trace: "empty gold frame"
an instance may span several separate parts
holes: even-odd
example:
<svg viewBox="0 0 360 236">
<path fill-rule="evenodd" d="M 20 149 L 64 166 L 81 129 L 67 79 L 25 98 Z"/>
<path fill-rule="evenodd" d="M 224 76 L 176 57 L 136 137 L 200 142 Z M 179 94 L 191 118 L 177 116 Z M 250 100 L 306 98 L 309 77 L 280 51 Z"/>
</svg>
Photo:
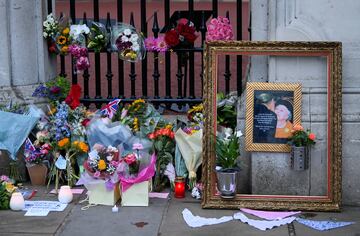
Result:
<svg viewBox="0 0 360 236">
<path fill-rule="evenodd" d="M 242 207 L 257 209 L 280 210 L 340 211 L 341 201 L 341 166 L 342 130 L 341 117 L 342 95 L 341 85 L 342 67 L 342 52 L 341 43 L 337 42 L 266 42 L 244 41 L 214 41 L 206 43 L 204 54 L 204 111 L 205 117 L 203 143 L 203 177 L 204 190 L 202 202 L 202 208 L 219 208 L 238 209 Z M 244 177 L 251 179 L 246 183 L 250 186 L 246 192 L 239 192 L 234 199 L 222 199 L 216 192 L 215 151 L 215 139 L 217 127 L 216 104 L 216 96 L 218 89 L 219 59 L 226 55 L 232 55 L 253 58 L 260 56 L 267 59 L 269 67 L 281 65 L 285 61 L 289 63 L 302 61 L 295 58 L 305 58 L 303 66 L 314 66 L 307 59 L 323 61 L 321 72 L 325 75 L 320 78 L 321 86 L 317 87 L 296 77 L 299 72 L 291 73 L 292 65 L 287 63 L 287 70 L 290 70 L 289 76 L 283 76 L 286 80 L 270 78 L 270 82 L 289 82 L 302 84 L 302 104 L 309 106 L 301 111 L 302 122 L 309 123 L 314 128 L 320 130 L 317 134 L 319 142 L 315 145 L 313 160 L 316 166 L 318 159 L 322 158 L 326 161 L 322 167 L 321 177 L 325 180 L 319 184 L 324 191 L 305 194 L 298 192 L 290 193 L 286 190 L 293 188 L 292 184 L 285 185 L 271 193 L 272 184 L 281 179 L 268 184 L 270 194 L 256 189 L 254 177 L 264 175 L 262 180 L 266 180 L 266 168 L 259 168 L 253 163 L 271 162 L 276 164 L 278 160 L 287 160 L 289 153 L 275 153 L 282 150 L 260 150 L 263 152 L 247 152 L 242 143 L 240 159 L 245 155 L 251 164 L 252 172 Z M 274 170 L 278 169 L 286 171 L 288 177 L 293 178 L 295 183 L 299 176 L 308 176 L 307 172 L 296 172 L 287 169 L 287 164 L 280 166 L 275 166 Z M 249 87 L 245 87 L 245 92 L 240 96 L 241 106 L 249 104 L 245 95 Z M 247 80 L 253 82 L 263 82 L 258 77 L 249 75 Z M 245 124 L 242 128 L 249 125 L 244 113 L 239 115 L 244 117 Z M 241 129 L 245 136 L 242 141 L 247 139 L 248 133 Z M 306 177 L 309 182 L 316 178 Z M 245 109 L 241 109 L 237 112 L 245 113 Z M 267 81 L 274 73 L 270 72 Z M 321 105 L 311 107 L 312 103 Z M 255 148 L 247 150 L 261 151 Z M 251 62 L 250 67 L 256 66 Z M 270 90 L 274 89 L 270 85 Z"/>
</svg>

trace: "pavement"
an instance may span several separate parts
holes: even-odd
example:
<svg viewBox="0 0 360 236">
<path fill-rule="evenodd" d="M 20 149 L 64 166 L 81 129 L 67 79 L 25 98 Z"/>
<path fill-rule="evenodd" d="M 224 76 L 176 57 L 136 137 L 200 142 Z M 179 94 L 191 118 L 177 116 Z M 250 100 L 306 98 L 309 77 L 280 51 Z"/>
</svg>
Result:
<svg viewBox="0 0 360 236">
<path fill-rule="evenodd" d="M 0 235 L 24 235 L 29 236 L 42 235 L 79 236 L 106 235 L 104 236 L 120 235 L 167 236 L 202 235 L 206 236 L 217 235 L 238 235 L 251 236 L 255 235 L 278 236 L 315 236 L 319 235 L 342 236 L 360 236 L 360 207 L 356 207 L 344 206 L 341 213 L 332 213 L 316 212 L 311 219 L 318 220 L 352 221 L 356 224 L 323 232 L 314 230 L 295 222 L 289 225 L 282 226 L 266 231 L 261 231 L 239 221 L 234 220 L 229 222 L 216 225 L 193 228 L 189 227 L 182 218 L 182 212 L 186 207 L 195 215 L 212 218 L 219 218 L 223 216 L 232 216 L 237 210 L 226 210 L 202 209 L 200 201 L 192 198 L 188 191 L 186 198 L 182 199 L 173 198 L 171 192 L 168 199 L 150 198 L 148 207 L 119 207 L 119 212 L 115 213 L 111 211 L 112 206 L 93 206 L 86 210 L 80 209 L 87 204 L 78 202 L 86 197 L 85 191 L 82 195 L 74 195 L 74 201 L 62 212 L 50 212 L 47 217 L 24 217 L 25 212 L 4 211 L 0 211 Z M 57 200 L 57 195 L 49 194 L 45 187 L 37 187 L 38 192 L 32 200 Z"/>
</svg>

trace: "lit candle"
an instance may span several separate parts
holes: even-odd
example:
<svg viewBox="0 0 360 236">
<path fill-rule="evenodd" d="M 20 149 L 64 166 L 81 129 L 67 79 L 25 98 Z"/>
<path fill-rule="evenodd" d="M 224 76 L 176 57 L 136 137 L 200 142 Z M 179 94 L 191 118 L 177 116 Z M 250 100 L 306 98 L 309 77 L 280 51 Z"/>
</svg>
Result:
<svg viewBox="0 0 360 236">
<path fill-rule="evenodd" d="M 184 198 L 185 196 L 185 179 L 182 177 L 176 177 L 175 182 L 174 180 L 175 186 L 175 191 L 174 196 L 177 198 Z"/>
<path fill-rule="evenodd" d="M 11 197 L 10 202 L 10 206 L 11 210 L 17 211 L 21 210 L 25 208 L 25 204 L 24 199 L 21 193 L 19 192 L 14 192 Z"/>
<path fill-rule="evenodd" d="M 64 203 L 66 204 L 71 202 L 73 200 L 73 196 L 70 186 L 61 186 L 58 197 L 59 202 Z"/>
</svg>

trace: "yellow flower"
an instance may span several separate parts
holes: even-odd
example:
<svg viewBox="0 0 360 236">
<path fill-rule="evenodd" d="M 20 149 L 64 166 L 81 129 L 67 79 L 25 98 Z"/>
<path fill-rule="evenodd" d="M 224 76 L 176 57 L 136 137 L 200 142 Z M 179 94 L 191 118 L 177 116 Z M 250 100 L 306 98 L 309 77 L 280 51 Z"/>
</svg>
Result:
<svg viewBox="0 0 360 236">
<path fill-rule="evenodd" d="M 138 99 L 134 101 L 132 105 L 134 105 L 138 103 L 145 103 L 145 100 L 143 99 Z"/>
<path fill-rule="evenodd" d="M 98 169 L 101 171 L 106 169 L 106 162 L 105 161 L 101 159 L 100 161 L 99 159 L 98 165 Z"/>
<path fill-rule="evenodd" d="M 202 112 L 203 110 L 203 104 L 201 104 L 197 106 L 194 106 L 190 109 L 188 110 L 188 114 L 193 113 L 194 111 L 194 113 L 198 112 Z"/>
<path fill-rule="evenodd" d="M 65 36 L 59 36 L 57 39 L 57 43 L 61 45 L 64 45 L 65 44 L 67 40 Z"/>
<path fill-rule="evenodd" d="M 166 129 L 172 130 L 172 126 L 173 125 L 169 124 L 165 126 L 165 130 Z"/>
<path fill-rule="evenodd" d="M 137 117 L 135 117 L 133 123 L 133 127 L 134 131 L 138 131 L 139 129 L 139 121 Z"/>
<path fill-rule="evenodd" d="M 16 188 L 12 183 L 8 182 L 6 184 L 6 189 L 9 193 L 13 193 L 11 192 L 15 191 Z"/>
<path fill-rule="evenodd" d="M 62 34 L 67 35 L 68 35 L 70 31 L 68 27 L 66 27 L 62 32 Z"/>
<path fill-rule="evenodd" d="M 63 53 L 67 53 L 68 51 L 68 46 L 63 46 L 61 49 L 62 54 Z"/>
<path fill-rule="evenodd" d="M 69 144 L 70 142 L 69 138 L 63 138 L 62 140 L 58 141 L 58 145 L 61 149 L 62 148 Z"/>
<path fill-rule="evenodd" d="M 49 110 L 48 115 L 52 115 L 56 113 L 57 109 L 55 107 L 51 107 L 50 112 Z"/>
</svg>

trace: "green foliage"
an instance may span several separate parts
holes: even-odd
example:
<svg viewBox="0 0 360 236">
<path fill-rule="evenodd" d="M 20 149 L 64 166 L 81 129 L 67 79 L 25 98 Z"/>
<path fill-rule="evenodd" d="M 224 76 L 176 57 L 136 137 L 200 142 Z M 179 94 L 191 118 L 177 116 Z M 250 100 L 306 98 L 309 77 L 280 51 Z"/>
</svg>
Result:
<svg viewBox="0 0 360 236">
<path fill-rule="evenodd" d="M 64 101 L 67 96 L 70 90 L 71 85 L 70 81 L 66 77 L 58 76 L 53 79 L 45 83 L 45 86 L 49 89 L 52 96 L 48 96 L 51 101 Z M 60 92 L 55 94 L 51 92 L 52 87 L 53 88 L 56 87 L 60 88 Z"/>
<path fill-rule="evenodd" d="M 232 95 L 225 96 L 223 93 L 219 93 L 218 95 L 217 93 L 217 123 L 222 126 L 232 128 L 233 130 L 236 128 L 237 124 L 236 99 L 237 100 L 236 96 Z"/>
<path fill-rule="evenodd" d="M 217 165 L 223 167 L 221 168 L 225 169 L 237 168 L 237 159 L 240 155 L 239 148 L 239 139 L 236 135 L 232 135 L 227 139 L 222 139 L 217 137 L 216 140 L 216 149 Z"/>
<path fill-rule="evenodd" d="M 293 145 L 297 147 L 307 146 L 312 145 L 316 143 L 314 140 L 316 135 L 312 134 L 309 130 L 305 131 L 303 130 L 299 130 L 292 133 L 294 134 L 287 140 L 289 140 L 288 144 L 291 145 Z M 313 139 L 309 138 L 313 135 Z"/>
<path fill-rule="evenodd" d="M 5 184 L 4 186 L 1 182 L 0 184 L 0 210 L 4 210 L 9 209 L 10 198 L 10 194 L 6 189 Z"/>
</svg>

